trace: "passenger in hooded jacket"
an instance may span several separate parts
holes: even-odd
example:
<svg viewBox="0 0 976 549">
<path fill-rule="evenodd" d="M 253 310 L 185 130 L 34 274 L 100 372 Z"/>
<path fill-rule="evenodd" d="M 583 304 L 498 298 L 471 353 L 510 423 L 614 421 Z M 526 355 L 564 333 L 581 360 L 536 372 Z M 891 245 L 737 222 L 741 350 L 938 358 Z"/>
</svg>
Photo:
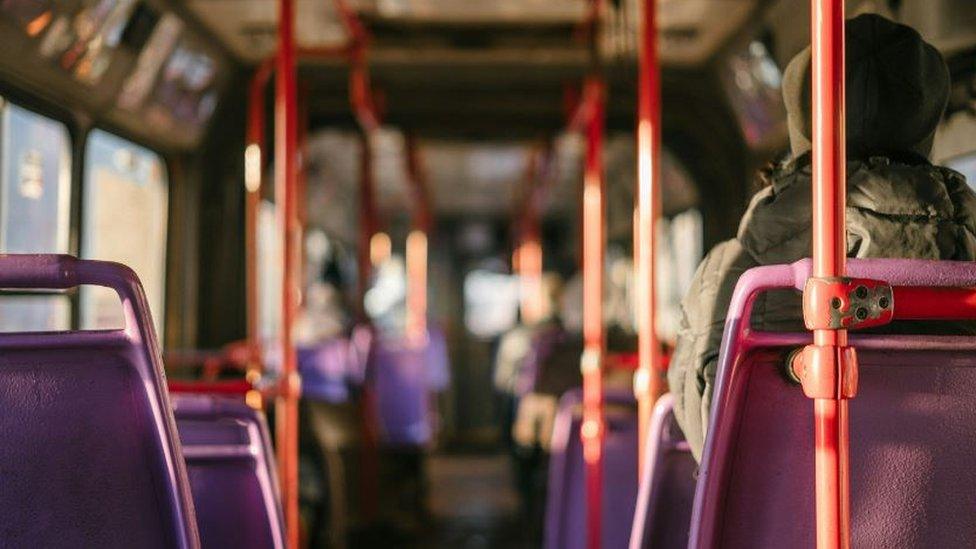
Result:
<svg viewBox="0 0 976 549">
<path fill-rule="evenodd" d="M 930 164 L 929 156 L 934 135 L 949 98 L 949 72 L 941 55 L 914 30 L 876 15 L 863 15 L 847 21 L 847 244 L 849 257 L 960 260 L 972 261 L 976 256 L 976 196 L 958 172 Z M 793 59 L 784 73 L 783 92 L 788 118 L 792 155 L 762 175 L 766 186 L 754 196 L 740 224 L 737 236 L 714 247 L 699 267 L 682 307 L 682 318 L 667 379 L 675 399 L 675 413 L 697 459 L 701 459 L 712 400 L 725 317 L 737 279 L 749 268 L 770 264 L 787 264 L 811 255 L 811 118 L 810 51 L 808 47 Z M 794 291 L 780 291 L 760 297 L 753 306 L 752 323 L 756 329 L 772 331 L 803 331 L 800 298 Z M 974 324 L 953 325 L 951 332 L 976 333 Z M 888 326 L 887 331 L 899 331 L 899 326 Z"/>
</svg>

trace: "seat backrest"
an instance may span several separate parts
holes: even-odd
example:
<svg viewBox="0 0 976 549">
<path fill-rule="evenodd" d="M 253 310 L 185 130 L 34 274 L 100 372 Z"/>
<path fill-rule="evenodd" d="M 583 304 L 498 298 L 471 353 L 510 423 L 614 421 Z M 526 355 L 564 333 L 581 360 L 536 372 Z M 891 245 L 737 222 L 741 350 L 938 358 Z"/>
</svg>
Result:
<svg viewBox="0 0 976 549">
<path fill-rule="evenodd" d="M 645 449 L 646 459 L 638 495 L 630 541 L 630 549 L 653 548 L 657 549 L 686 548 L 688 543 L 692 506 L 695 492 L 697 464 L 684 437 L 676 423 L 673 411 L 673 395 L 667 394 L 659 399 L 654 408 Z"/>
<path fill-rule="evenodd" d="M 371 355 L 370 378 L 374 384 L 381 437 L 385 443 L 394 446 L 417 446 L 429 443 L 433 435 L 432 414 L 427 376 L 426 346 L 414 347 L 402 342 L 383 341 L 376 344 Z"/>
<path fill-rule="evenodd" d="M 420 446 L 428 444 L 432 440 L 435 419 L 431 395 L 446 388 L 450 381 L 449 360 L 445 336 L 436 326 L 431 326 L 426 341 L 422 343 L 413 343 L 397 337 L 374 337 L 369 352 L 368 380 L 374 388 L 381 438 L 387 444 L 393 446 Z"/>
<path fill-rule="evenodd" d="M 560 400 L 552 437 L 545 524 L 545 547 L 552 549 L 573 549 L 586 547 L 586 515 L 585 468 L 580 437 L 582 391 L 574 390 L 565 394 Z M 626 547 L 637 495 L 637 420 L 634 396 L 628 392 L 609 392 L 605 393 L 606 411 L 606 433 L 603 464 L 602 533 L 603 547 Z"/>
<path fill-rule="evenodd" d="M 976 475 L 972 466 L 976 461 L 976 339 L 956 336 L 851 335 L 858 352 L 860 388 L 850 404 L 850 438 L 852 543 L 854 547 L 959 547 L 976 545 Z M 809 342 L 809 334 L 761 333 L 749 330 L 750 304 L 759 292 L 776 288 L 801 288 L 810 273 L 808 260 L 793 265 L 762 267 L 746 272 L 738 283 L 727 321 L 710 424 L 695 500 L 691 547 L 813 547 L 815 539 L 813 421 L 812 402 L 782 375 L 787 353 Z M 976 286 L 976 263 L 899 260 L 850 260 L 849 276 L 879 279 L 900 286 Z"/>
<path fill-rule="evenodd" d="M 203 548 L 234 547 L 244 549 L 284 548 L 284 538 L 282 513 L 273 455 L 266 423 L 262 414 L 238 400 L 205 395 L 178 394 L 173 396 L 174 412 L 179 430 L 193 494 L 201 541 Z"/>
<path fill-rule="evenodd" d="M 0 334 L 0 517 L 0 545 L 15 547 L 199 547 L 189 484 L 164 381 L 161 358 L 145 295 L 135 274 L 123 265 L 52 255 L 0 255 L 0 289 L 67 289 L 86 284 L 110 287 L 120 295 L 126 328 L 119 330 Z"/>
</svg>

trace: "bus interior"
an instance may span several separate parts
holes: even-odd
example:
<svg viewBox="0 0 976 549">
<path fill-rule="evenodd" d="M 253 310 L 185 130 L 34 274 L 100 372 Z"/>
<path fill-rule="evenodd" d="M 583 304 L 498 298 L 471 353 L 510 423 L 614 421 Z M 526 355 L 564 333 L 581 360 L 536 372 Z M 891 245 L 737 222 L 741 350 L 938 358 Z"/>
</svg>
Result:
<svg viewBox="0 0 976 549">
<path fill-rule="evenodd" d="M 952 80 L 948 104 L 936 134 L 931 160 L 976 182 L 976 5 L 966 0 L 0 0 L 0 384 L 0 486 L 0 546 L 165 547 L 764 547 L 803 546 L 821 534 L 820 476 L 813 506 L 813 411 L 802 391 L 776 377 L 725 377 L 713 413 L 736 410 L 710 432 L 703 461 L 694 460 L 671 413 L 664 374 L 682 319 L 682 303 L 708 250 L 734 236 L 751 197 L 763 184 L 756 172 L 789 154 L 787 115 L 781 91 L 786 63 L 811 42 L 811 11 L 850 17 L 872 12 L 915 29 L 944 56 Z M 841 527 L 860 546 L 972 546 L 976 531 L 952 517 L 940 532 L 938 494 L 976 485 L 976 474 L 924 482 L 906 468 L 879 479 L 864 472 L 861 420 L 889 426 L 866 403 L 855 409 L 851 465 L 841 459 Z M 877 363 L 923 361 L 932 352 L 967 370 L 971 340 L 906 344 L 864 336 L 860 390 L 871 404 L 871 384 L 907 384 L 897 409 L 928 417 L 912 391 L 941 394 L 937 380 L 922 388 L 874 374 Z M 898 304 L 902 287 L 976 287 L 976 265 L 875 267 L 852 261 L 846 275 L 890 282 Z M 796 504 L 781 487 L 732 497 L 740 482 L 771 483 L 794 465 L 808 472 L 809 497 Z M 804 409 L 798 433 L 770 426 L 769 442 L 749 428 L 793 397 Z M 921 447 L 955 456 L 927 426 L 921 439 L 877 441 L 880 462 Z M 757 361 L 806 344 L 806 337 L 753 339 L 746 325 L 743 348 L 771 346 Z M 918 523 L 864 519 L 873 496 L 878 506 L 911 506 Z M 756 287 L 791 287 L 811 266 L 764 270 Z M 927 402 L 958 421 L 976 407 L 949 387 L 947 397 Z M 925 303 L 958 302 L 965 318 L 976 301 L 936 293 Z M 971 430 L 947 445 L 975 447 Z M 844 43 L 841 32 L 825 35 L 824 48 Z M 905 483 L 901 499 L 878 486 Z"/>
</svg>

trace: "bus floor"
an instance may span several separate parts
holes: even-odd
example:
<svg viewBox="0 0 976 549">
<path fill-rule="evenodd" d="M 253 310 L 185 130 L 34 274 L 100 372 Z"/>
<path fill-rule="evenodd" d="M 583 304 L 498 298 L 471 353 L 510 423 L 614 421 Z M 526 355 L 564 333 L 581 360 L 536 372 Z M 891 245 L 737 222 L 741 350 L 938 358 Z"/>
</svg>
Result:
<svg viewBox="0 0 976 549">
<path fill-rule="evenodd" d="M 531 540 L 531 528 L 527 528 L 521 515 L 518 495 L 514 484 L 511 457 L 505 453 L 437 452 L 427 458 L 425 467 L 428 520 L 412 534 L 391 531 L 381 527 L 352 542 L 352 547 L 454 548 L 473 549 L 503 547 L 508 548 L 526 548 L 539 546 L 538 540 Z"/>
</svg>

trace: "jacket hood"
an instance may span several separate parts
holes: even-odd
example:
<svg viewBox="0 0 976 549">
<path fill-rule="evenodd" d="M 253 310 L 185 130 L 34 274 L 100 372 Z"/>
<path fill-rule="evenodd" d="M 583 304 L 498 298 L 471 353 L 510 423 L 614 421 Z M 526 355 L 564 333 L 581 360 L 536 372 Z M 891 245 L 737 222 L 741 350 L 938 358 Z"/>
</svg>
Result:
<svg viewBox="0 0 976 549">
<path fill-rule="evenodd" d="M 929 230 L 947 230 L 951 227 L 965 228 L 969 233 L 976 234 L 976 197 L 962 175 L 950 169 L 921 162 L 909 164 L 881 157 L 873 157 L 867 160 L 850 160 L 847 169 L 848 252 L 853 257 L 953 258 L 956 254 L 947 248 L 937 253 L 926 248 L 948 246 L 955 239 L 923 232 Z M 779 166 L 771 176 L 772 183 L 754 196 L 740 224 L 738 238 L 746 252 L 759 264 L 790 263 L 800 258 L 809 256 L 811 243 L 811 171 L 809 165 L 790 161 Z M 929 227 L 920 232 L 911 227 Z"/>
<path fill-rule="evenodd" d="M 848 154 L 857 157 L 909 152 L 928 157 L 935 131 L 947 105 L 950 86 L 949 72 L 942 55 L 913 29 L 873 14 L 866 14 L 846 21 L 846 122 Z M 790 62 L 784 74 L 783 93 L 787 113 L 792 152 L 795 158 L 811 149 L 811 51 L 808 46 Z"/>
</svg>

